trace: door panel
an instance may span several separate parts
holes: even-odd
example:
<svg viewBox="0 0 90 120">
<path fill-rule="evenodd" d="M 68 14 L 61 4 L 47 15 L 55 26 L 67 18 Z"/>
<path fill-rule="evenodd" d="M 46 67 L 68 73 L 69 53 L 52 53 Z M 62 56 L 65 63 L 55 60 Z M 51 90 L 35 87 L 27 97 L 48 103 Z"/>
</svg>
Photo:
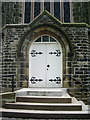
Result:
<svg viewBox="0 0 90 120">
<path fill-rule="evenodd" d="M 61 77 L 62 73 L 62 67 L 61 62 L 62 64 L 61 54 L 60 47 L 58 43 L 54 43 L 56 44 L 47 44 L 47 65 L 51 65 L 50 66 L 47 70 L 47 87 L 61 87 L 61 86 L 62 82 L 61 84 L 62 75 Z"/>
<path fill-rule="evenodd" d="M 45 87 L 45 44 L 33 44 L 31 47 L 29 54 L 30 52 L 30 61 L 29 72 L 30 70 L 29 75 L 30 75 L 29 78 L 29 86 L 32 87 Z"/>
<path fill-rule="evenodd" d="M 32 44 L 29 54 L 29 58 L 30 56 L 29 61 L 30 59 L 29 64 L 30 62 L 29 67 L 29 86 L 32 87 L 61 87 L 62 85 L 62 50 L 60 45 L 56 42 L 57 43 L 33 43 L 33 46 Z"/>
</svg>

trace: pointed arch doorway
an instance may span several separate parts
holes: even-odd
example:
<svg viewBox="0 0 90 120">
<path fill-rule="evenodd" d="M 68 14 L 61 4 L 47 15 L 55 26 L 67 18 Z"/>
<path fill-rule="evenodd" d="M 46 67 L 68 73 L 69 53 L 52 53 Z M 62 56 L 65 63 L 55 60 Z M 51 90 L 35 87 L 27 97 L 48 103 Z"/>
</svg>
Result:
<svg viewBox="0 0 90 120">
<path fill-rule="evenodd" d="M 35 40 L 31 46 L 29 50 L 29 87 L 36 88 L 45 87 L 58 88 L 62 87 L 62 70 L 63 72 L 62 68 L 63 64 L 62 66 L 62 50 L 61 46 L 58 41 L 54 38 L 50 36 L 46 35 L 44 35 L 40 37 Z"/>
</svg>

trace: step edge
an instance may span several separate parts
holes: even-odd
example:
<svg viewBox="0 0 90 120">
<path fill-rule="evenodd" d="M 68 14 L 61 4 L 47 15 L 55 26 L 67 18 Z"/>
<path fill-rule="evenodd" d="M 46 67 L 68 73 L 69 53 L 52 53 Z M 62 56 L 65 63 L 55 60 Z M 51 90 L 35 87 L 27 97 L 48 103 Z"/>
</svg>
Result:
<svg viewBox="0 0 90 120">
<path fill-rule="evenodd" d="M 44 110 L 26 110 L 12 109 L 8 109 L 2 108 L 1 110 L 0 108 L 0 112 L 16 112 L 21 113 L 21 112 L 25 113 L 29 112 L 27 113 L 43 113 L 41 114 L 45 113 L 49 114 L 50 113 L 54 114 L 53 113 L 59 114 L 60 113 L 66 114 L 71 114 L 71 113 L 75 114 L 73 113 L 77 114 L 75 113 L 81 114 L 79 113 L 84 114 L 90 114 L 90 112 L 86 111 L 58 111 L 60 110 L 56 111 Z"/>
<path fill-rule="evenodd" d="M 79 104 L 67 103 L 63 103 L 65 104 L 60 103 L 56 104 L 58 103 L 28 103 L 22 102 L 18 102 L 16 103 L 5 103 L 5 105 L 43 105 L 41 106 L 45 105 L 43 106 L 47 105 L 48 107 L 48 105 L 53 106 L 57 105 L 58 106 L 82 106 L 82 105 L 78 103 Z"/>
<path fill-rule="evenodd" d="M 53 99 L 51 98 L 56 99 L 54 98 L 59 99 L 65 99 L 63 98 L 68 99 L 73 98 L 71 97 L 67 97 L 61 96 L 63 97 L 53 96 L 18 96 L 15 98 L 49 98 Z"/>
</svg>

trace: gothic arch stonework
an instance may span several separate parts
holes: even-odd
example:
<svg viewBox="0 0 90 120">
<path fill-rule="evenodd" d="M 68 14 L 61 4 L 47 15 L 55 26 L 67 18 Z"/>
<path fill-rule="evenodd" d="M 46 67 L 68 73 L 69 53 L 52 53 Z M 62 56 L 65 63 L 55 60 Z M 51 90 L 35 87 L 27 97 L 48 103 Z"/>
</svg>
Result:
<svg viewBox="0 0 90 120">
<path fill-rule="evenodd" d="M 55 33 L 55 30 L 58 30 L 56 31 L 58 35 L 59 33 L 63 39 L 66 38 L 65 39 L 65 40 L 62 41 L 64 42 L 66 40 L 66 41 L 69 45 L 69 49 L 70 49 L 72 56 L 73 54 L 73 49 L 72 44 L 67 34 L 63 29 L 63 27 L 62 23 L 55 18 L 49 13 L 46 11 L 43 12 L 35 19 L 29 24 L 28 23 L 27 30 L 23 36 L 22 37 L 19 43 L 18 52 L 19 53 L 21 49 L 22 45 L 26 38 L 26 37 L 30 36 L 29 38 L 31 39 L 31 35 L 32 36 L 36 33 L 42 30 L 46 30 L 47 33 L 49 27 L 50 28 L 52 29 L 50 31 L 54 33 Z"/>
<path fill-rule="evenodd" d="M 29 50 L 31 45 L 35 39 L 41 36 L 46 34 L 51 36 L 58 40 L 58 41 L 61 45 L 63 54 L 63 79 L 64 79 L 66 74 L 68 74 L 67 66 L 67 62 L 66 62 L 68 58 L 68 54 L 70 54 L 72 57 L 73 53 L 73 49 L 70 41 L 68 36 L 67 35 L 62 29 L 61 24 L 58 26 L 57 21 L 53 21 L 51 18 L 51 15 L 49 18 L 48 14 L 44 13 L 46 14 L 42 16 L 43 15 L 39 16 L 40 18 L 41 19 L 37 18 L 37 22 L 36 20 L 34 21 L 32 21 L 34 22 L 28 25 L 28 29 L 23 36 L 19 43 L 18 52 L 19 59 L 18 59 L 20 62 L 20 59 L 24 59 L 25 60 L 23 64 L 24 64 L 24 74 L 26 79 L 28 80 L 29 76 Z M 65 86 L 64 83 L 65 83 L 65 79 L 63 82 L 63 87 Z M 20 66 L 19 69 L 21 69 Z M 46 19 L 46 23 L 45 21 Z M 36 24 L 35 22 L 36 21 Z"/>
</svg>

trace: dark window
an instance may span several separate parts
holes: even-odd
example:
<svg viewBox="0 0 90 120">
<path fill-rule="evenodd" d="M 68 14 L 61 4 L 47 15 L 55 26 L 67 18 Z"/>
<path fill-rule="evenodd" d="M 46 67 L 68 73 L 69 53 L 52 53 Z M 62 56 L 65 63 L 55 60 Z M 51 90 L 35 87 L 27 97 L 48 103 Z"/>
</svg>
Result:
<svg viewBox="0 0 90 120">
<path fill-rule="evenodd" d="M 42 42 L 49 42 L 49 37 L 47 36 L 43 36 L 42 38 Z"/>
<path fill-rule="evenodd" d="M 54 38 L 50 37 L 50 42 L 56 42 L 56 40 Z"/>
<path fill-rule="evenodd" d="M 5 7 L 3 3 L 2 4 L 2 13 L 6 12 L 5 11 Z"/>
<path fill-rule="evenodd" d="M 34 42 L 41 42 L 41 37 L 40 37 Z"/>
<path fill-rule="evenodd" d="M 64 22 L 70 22 L 70 6 L 69 2 L 64 2 Z"/>
<path fill-rule="evenodd" d="M 44 10 L 48 10 L 46 11 L 50 12 L 50 2 L 44 2 Z"/>
<path fill-rule="evenodd" d="M 44 36 L 42 36 L 38 38 L 35 42 L 58 42 L 52 37 L 50 37 L 46 35 Z"/>
<path fill-rule="evenodd" d="M 40 13 L 40 2 L 35 2 L 34 5 L 34 17 L 38 16 Z"/>
<path fill-rule="evenodd" d="M 56 18 L 60 20 L 60 2 L 54 2 L 54 15 Z"/>
<path fill-rule="evenodd" d="M 4 33 L 2 33 L 2 39 L 4 39 Z"/>
<path fill-rule="evenodd" d="M 25 23 L 29 23 L 30 21 L 31 12 L 30 14 L 31 11 L 31 3 L 29 2 L 25 2 L 25 17 L 24 21 Z"/>
</svg>

